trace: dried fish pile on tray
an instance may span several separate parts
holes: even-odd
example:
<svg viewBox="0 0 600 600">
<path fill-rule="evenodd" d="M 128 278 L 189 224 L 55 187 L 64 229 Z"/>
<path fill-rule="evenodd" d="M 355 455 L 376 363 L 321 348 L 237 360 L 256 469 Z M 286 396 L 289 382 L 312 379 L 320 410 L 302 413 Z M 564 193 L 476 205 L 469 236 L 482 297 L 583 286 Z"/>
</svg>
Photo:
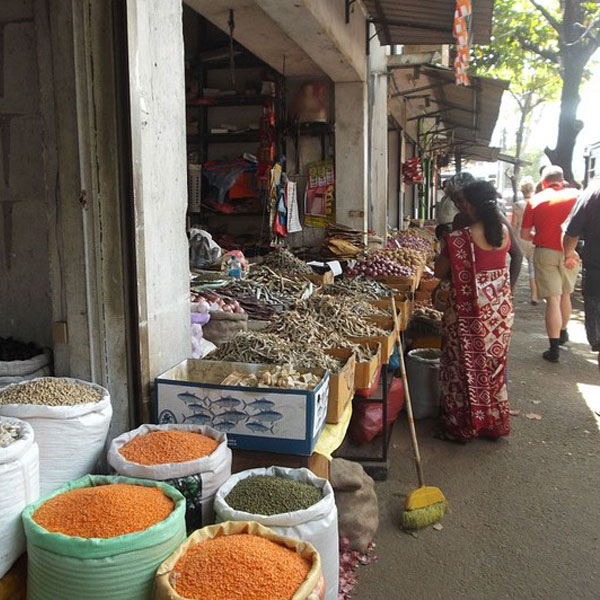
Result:
<svg viewBox="0 0 600 600">
<path fill-rule="evenodd" d="M 336 330 L 344 337 L 373 337 L 387 335 L 389 332 L 365 320 L 365 318 L 358 315 L 353 308 L 353 303 L 340 302 L 339 298 L 330 296 L 314 296 L 310 298 L 298 303 L 296 308 L 301 312 L 305 311 L 311 314 L 321 323 L 326 325 Z"/>
<path fill-rule="evenodd" d="M 392 291 L 390 288 L 379 282 L 367 277 L 359 276 L 352 278 L 346 278 L 340 279 L 327 287 L 327 295 L 338 296 L 358 297 L 366 299 L 377 300 L 391 295 Z"/>
<path fill-rule="evenodd" d="M 293 341 L 300 340 L 307 346 L 319 346 L 324 349 L 341 348 L 353 351 L 358 362 L 369 362 L 378 351 L 368 346 L 351 343 L 332 327 L 317 320 L 309 314 L 290 311 L 283 315 L 279 316 L 272 320 L 264 332 L 275 334 L 282 338 Z"/>
<path fill-rule="evenodd" d="M 249 279 L 239 279 L 233 280 L 217 291 L 221 297 L 235 299 L 251 319 L 269 319 L 275 314 L 284 312 L 293 306 L 297 300 L 309 296 L 313 289 L 312 284 L 302 281 L 291 280 L 276 273 L 266 267 L 259 267 Z"/>
<path fill-rule="evenodd" d="M 283 248 L 282 248 L 273 251 L 265 256 L 264 259 L 263 264 L 277 271 L 297 275 L 305 275 L 310 274 L 313 272 L 310 266 L 295 256 L 288 250 Z"/>
<path fill-rule="evenodd" d="M 222 361 L 287 365 L 297 368 L 321 368 L 336 372 L 340 370 L 342 365 L 338 360 L 327 355 L 321 347 L 306 344 L 305 340 L 287 340 L 273 333 L 246 331 L 240 331 L 228 342 L 222 345 L 215 351 L 209 354 L 205 359 Z"/>
<path fill-rule="evenodd" d="M 272 368 L 261 369 L 257 374 L 251 374 L 235 371 L 230 374 L 222 381 L 222 385 L 253 387 L 266 387 L 288 389 L 307 389 L 311 390 L 315 388 L 322 379 L 314 373 L 305 373 L 303 374 L 288 366 L 277 366 Z"/>
<path fill-rule="evenodd" d="M 352 258 L 359 254 L 364 248 L 363 237 L 363 232 L 337 223 L 327 224 L 326 233 L 326 239 L 323 244 L 323 250 L 338 258 Z"/>
</svg>

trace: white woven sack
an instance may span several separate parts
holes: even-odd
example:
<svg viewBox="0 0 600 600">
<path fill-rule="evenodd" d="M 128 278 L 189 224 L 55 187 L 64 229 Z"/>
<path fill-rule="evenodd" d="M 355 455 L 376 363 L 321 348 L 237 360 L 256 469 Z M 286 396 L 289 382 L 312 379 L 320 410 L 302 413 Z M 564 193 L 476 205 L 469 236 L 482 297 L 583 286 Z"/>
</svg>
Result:
<svg viewBox="0 0 600 600">
<path fill-rule="evenodd" d="M 15 376 L 8 376 L 4 377 L 0 376 L 0 389 L 5 387 L 11 384 L 20 382 L 27 381 L 38 378 L 45 377 L 52 375 L 52 370 L 50 365 L 46 365 L 37 370 L 32 373 L 27 375 Z"/>
<path fill-rule="evenodd" d="M 108 453 L 108 463 L 119 475 L 167 482 L 181 491 L 186 497 L 188 508 L 188 529 L 193 529 L 214 523 L 214 498 L 217 491 L 231 475 L 232 453 L 227 444 L 227 435 L 207 426 L 172 424 L 155 425 L 146 423 L 136 429 L 120 435 L 111 442 Z M 154 431 L 183 431 L 203 434 L 218 441 L 219 445 L 210 455 L 191 461 L 148 466 L 129 461 L 118 451 L 121 447 L 136 437 Z M 194 498 L 187 494 L 185 478 L 199 475 L 201 488 Z M 201 520 L 195 523 L 196 527 L 189 527 L 194 521 L 189 514 L 189 510 L 197 510 L 196 506 L 199 502 L 201 510 Z"/>
<path fill-rule="evenodd" d="M 34 432 L 31 426 L 25 422 L 18 419 L 6 417 L 0 417 L 0 422 L 7 422 L 17 425 L 21 428 L 20 438 L 5 448 L 0 448 L 0 578 L 2 578 L 16 560 L 25 550 L 25 539 L 21 517 L 21 513 L 26 506 L 39 498 L 39 451 L 34 436 Z"/>
<path fill-rule="evenodd" d="M 99 385 L 71 378 L 60 378 L 67 381 L 89 386 L 100 392 L 103 396 L 99 402 L 81 404 L 72 406 L 52 406 L 28 404 L 0 404 L 0 415 L 19 418 L 28 422 L 33 428 L 40 453 L 40 495 L 45 496 L 68 482 L 94 472 L 99 459 L 103 454 L 112 414 L 112 407 L 108 391 Z M 26 381 L 13 385 L 26 385 Z"/>
<path fill-rule="evenodd" d="M 30 375 L 41 369 L 50 365 L 50 355 L 48 351 L 44 351 L 44 352 L 27 360 L 4 361 L 0 361 L 0 378 L 5 377 L 20 377 Z"/>
<path fill-rule="evenodd" d="M 215 510 L 217 522 L 230 521 L 255 521 L 271 529 L 280 535 L 309 542 L 317 549 L 321 557 L 326 590 L 325 600 L 338 600 L 339 566 L 339 548 L 337 511 L 333 489 L 327 480 L 318 477 L 306 468 L 292 469 L 274 466 L 267 468 L 250 469 L 233 475 L 218 491 L 215 497 Z M 226 497 L 238 482 L 250 476 L 279 476 L 310 483 L 323 490 L 324 497 L 319 502 L 304 510 L 267 516 L 235 510 L 227 504 Z"/>
</svg>

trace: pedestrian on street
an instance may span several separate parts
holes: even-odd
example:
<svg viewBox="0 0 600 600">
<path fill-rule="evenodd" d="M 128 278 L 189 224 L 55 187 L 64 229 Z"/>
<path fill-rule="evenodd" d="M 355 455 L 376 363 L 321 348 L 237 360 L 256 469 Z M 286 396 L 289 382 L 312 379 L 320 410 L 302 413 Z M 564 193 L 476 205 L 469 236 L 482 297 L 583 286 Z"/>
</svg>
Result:
<svg viewBox="0 0 600 600">
<path fill-rule="evenodd" d="M 518 200 L 513 206 L 512 221 L 513 231 L 520 232 L 524 213 L 527 205 L 534 193 L 535 185 L 532 177 L 525 177 L 521 182 L 520 188 L 523 198 Z M 520 247 L 527 261 L 530 290 L 530 301 L 533 306 L 538 305 L 538 297 L 537 286 L 535 281 L 534 258 L 534 246 L 531 241 L 521 240 Z"/>
<path fill-rule="evenodd" d="M 445 247 L 436 261 L 435 275 L 441 279 L 451 278 L 450 294 L 443 320 L 444 330 L 440 370 L 444 430 L 440 438 L 453 441 L 465 442 L 477 437 L 497 438 L 510 433 L 510 421 L 506 382 L 506 366 L 514 316 L 512 301 L 511 282 L 507 267 L 507 257 L 511 243 L 511 236 L 499 210 L 494 186 L 488 182 L 478 180 L 463 189 L 464 210 L 470 221 L 470 225 L 447 234 Z"/>
<path fill-rule="evenodd" d="M 587 188 L 578 201 L 568 224 L 563 242 L 564 248 L 565 266 L 572 270 L 580 262 L 576 247 L 580 239 L 585 241 L 582 254 L 584 271 L 583 286 L 585 317 L 585 324 L 587 337 L 593 351 L 598 353 L 597 360 L 600 369 L 600 182 L 596 182 Z"/>
<path fill-rule="evenodd" d="M 453 222 L 453 230 L 458 230 L 472 225 L 471 209 L 465 199 L 464 192 L 465 187 L 477 181 L 469 174 L 469 179 L 462 180 L 454 185 L 452 198 L 458 210 Z M 510 264 L 510 282 L 511 288 L 513 292 L 522 267 L 523 257 L 519 242 L 513 228 L 504 214 L 499 211 L 500 217 L 504 226 L 507 228 L 511 241 L 509 248 Z M 476 183 L 481 183 L 481 180 Z M 496 194 L 496 201 L 498 197 Z"/>
<path fill-rule="evenodd" d="M 456 199 L 459 192 L 464 186 L 474 181 L 474 177 L 468 173 L 464 172 L 455 175 L 445 181 L 443 185 L 444 195 L 440 203 L 436 208 L 436 220 L 438 226 L 446 226 L 451 227 L 455 217 L 459 211 L 456 205 Z"/>
<path fill-rule="evenodd" d="M 543 190 L 533 196 L 526 207 L 522 222 L 521 237 L 527 241 L 532 241 L 535 247 L 534 254 L 535 277 L 539 296 L 546 300 L 545 322 L 550 346 L 543 354 L 543 359 L 555 363 L 559 361 L 559 346 L 568 343 L 567 328 L 572 309 L 571 300 L 578 274 L 578 267 L 567 269 L 564 262 L 563 249 L 563 227 L 577 200 L 577 189 L 567 187 L 561 166 L 551 166 L 544 169 L 542 181 Z"/>
</svg>

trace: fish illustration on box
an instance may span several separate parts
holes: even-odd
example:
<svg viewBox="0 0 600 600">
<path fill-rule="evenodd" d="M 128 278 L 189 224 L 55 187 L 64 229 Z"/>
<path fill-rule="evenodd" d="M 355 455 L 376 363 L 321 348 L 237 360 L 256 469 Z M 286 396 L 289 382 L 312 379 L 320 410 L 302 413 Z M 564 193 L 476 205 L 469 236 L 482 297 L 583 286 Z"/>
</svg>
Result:
<svg viewBox="0 0 600 600">
<path fill-rule="evenodd" d="M 266 410 L 268 411 L 262 411 L 256 414 L 252 415 L 252 418 L 260 422 L 265 422 L 274 423 L 282 419 L 284 415 L 278 412 L 274 411 Z"/>
<path fill-rule="evenodd" d="M 241 421 L 249 419 L 250 415 L 245 412 L 240 411 L 235 409 L 232 409 L 215 415 L 215 419 L 216 418 L 222 419 L 226 421 L 233 422 L 235 425 Z"/>
<path fill-rule="evenodd" d="M 196 395 L 192 393 L 188 392 L 178 393 L 177 397 L 181 400 L 187 404 L 191 404 L 196 403 L 201 401 L 201 399 Z"/>
<path fill-rule="evenodd" d="M 229 396 L 223 397 L 213 402 L 212 401 L 212 405 L 216 405 L 220 408 L 235 408 L 241 404 L 241 400 Z"/>
<path fill-rule="evenodd" d="M 198 413 L 192 415 L 184 416 L 183 421 L 185 423 L 189 423 L 197 425 L 206 425 L 212 421 L 212 417 L 209 415 Z"/>
<path fill-rule="evenodd" d="M 244 409 L 260 410 L 267 410 L 272 408 L 275 406 L 275 402 L 262 398 L 249 403 L 244 402 Z"/>
<path fill-rule="evenodd" d="M 236 427 L 236 423 L 232 421 L 221 421 L 217 422 L 213 422 L 212 426 L 216 429 L 223 432 L 227 432 L 231 430 Z"/>
<path fill-rule="evenodd" d="M 196 404 L 188 404 L 188 408 L 193 411 L 194 414 L 204 414 L 211 417 L 214 416 L 211 410 L 206 408 L 202 405 L 198 404 L 194 403 Z"/>
<path fill-rule="evenodd" d="M 254 433 L 265 433 L 269 432 L 274 435 L 274 423 L 272 423 L 270 427 L 268 427 L 261 423 L 252 421 L 245 425 L 248 429 Z"/>
</svg>

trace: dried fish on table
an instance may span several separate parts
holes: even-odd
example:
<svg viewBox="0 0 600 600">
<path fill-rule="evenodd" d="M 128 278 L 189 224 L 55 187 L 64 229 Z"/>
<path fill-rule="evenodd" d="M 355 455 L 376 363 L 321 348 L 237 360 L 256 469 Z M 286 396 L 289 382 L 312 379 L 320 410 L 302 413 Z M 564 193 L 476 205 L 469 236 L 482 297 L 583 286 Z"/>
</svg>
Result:
<svg viewBox="0 0 600 600">
<path fill-rule="evenodd" d="M 364 317 L 359 316 L 353 309 L 351 303 L 340 302 L 339 298 L 328 296 L 314 296 L 297 304 L 297 309 L 301 311 L 306 311 L 310 313 L 320 322 L 336 330 L 344 337 L 375 337 L 387 335 L 390 333 L 382 328 L 371 323 Z"/>
<path fill-rule="evenodd" d="M 263 264 L 275 270 L 296 275 L 310 274 L 313 272 L 310 266 L 298 258 L 287 249 L 285 248 L 281 248 L 275 250 L 264 257 Z"/>
<path fill-rule="evenodd" d="M 269 333 L 250 331 L 240 331 L 228 342 L 222 345 L 215 351 L 209 354 L 205 359 L 223 361 L 288 365 L 295 368 L 320 368 L 338 372 L 342 366 L 340 361 L 326 354 L 320 346 L 307 345 L 304 340 L 286 340 L 273 333 Z"/>
<path fill-rule="evenodd" d="M 234 371 L 222 381 L 222 385 L 253 387 L 267 387 L 287 389 L 307 389 L 311 390 L 315 388 L 321 380 L 319 376 L 310 372 L 303 374 L 288 366 L 275 366 L 277 367 L 261 369 L 257 374 L 249 374 L 238 371 Z"/>
<path fill-rule="evenodd" d="M 360 297 L 367 299 L 377 300 L 391 295 L 392 291 L 389 287 L 371 278 L 360 276 L 350 278 L 344 278 L 336 281 L 327 287 L 327 295 L 337 296 Z"/>
</svg>

